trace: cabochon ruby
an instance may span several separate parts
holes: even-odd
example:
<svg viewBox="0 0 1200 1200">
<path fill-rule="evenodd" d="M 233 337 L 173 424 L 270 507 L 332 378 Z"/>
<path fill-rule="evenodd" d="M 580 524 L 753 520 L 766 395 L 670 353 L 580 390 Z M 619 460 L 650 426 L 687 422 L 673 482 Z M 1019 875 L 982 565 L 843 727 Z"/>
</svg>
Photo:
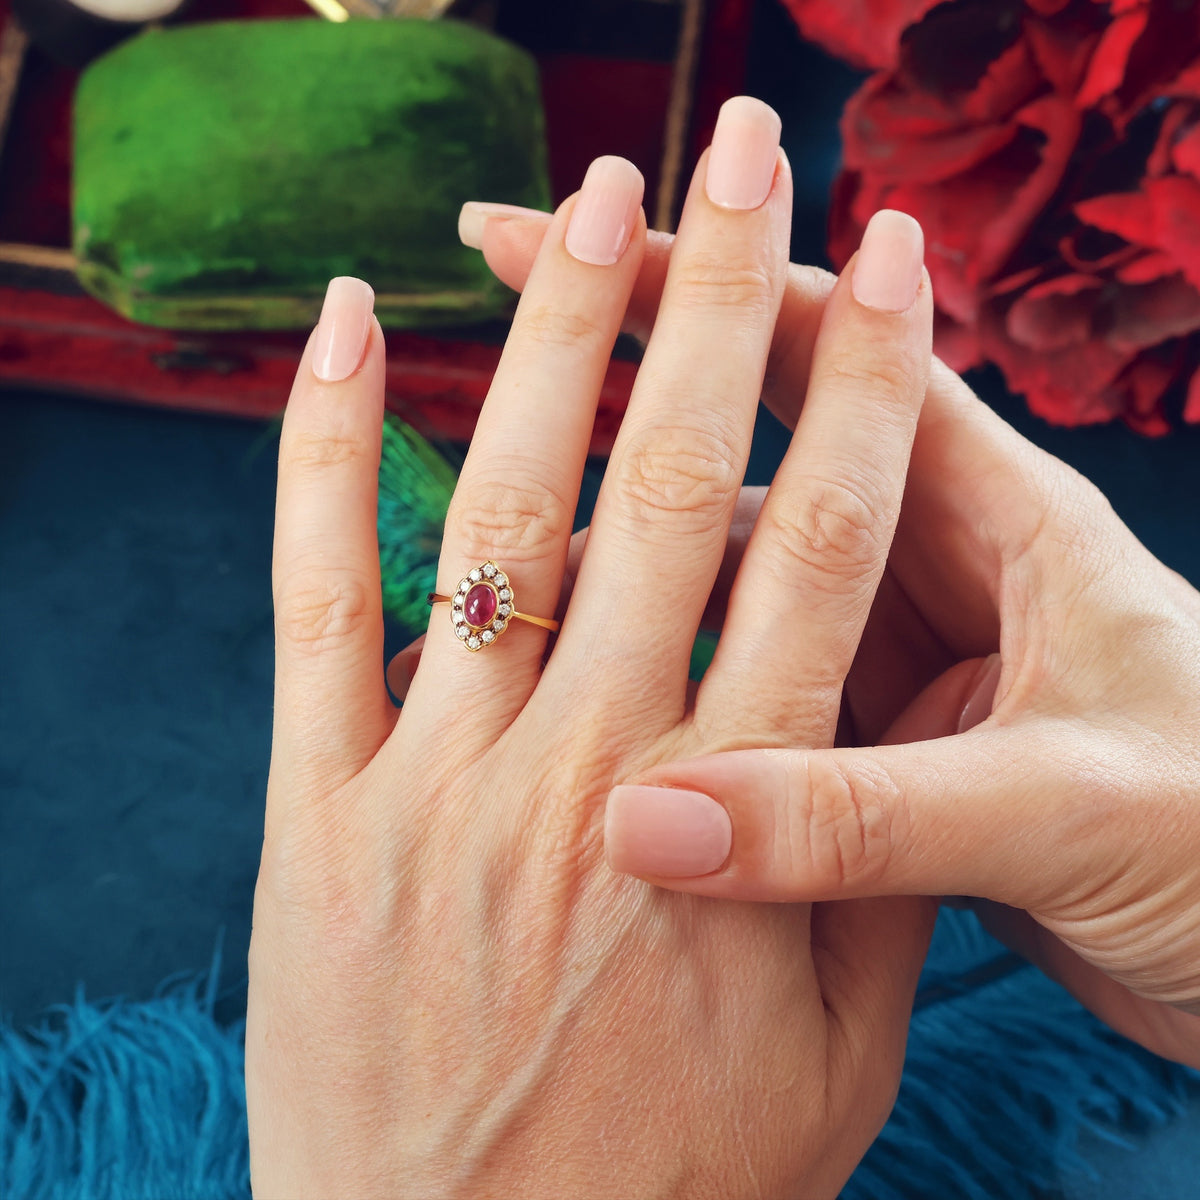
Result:
<svg viewBox="0 0 1200 1200">
<path fill-rule="evenodd" d="M 475 628 L 482 628 L 488 625 L 495 616 L 498 604 L 498 597 L 496 592 L 488 583 L 476 583 L 467 593 L 463 607 L 464 615 L 468 624 Z"/>
</svg>

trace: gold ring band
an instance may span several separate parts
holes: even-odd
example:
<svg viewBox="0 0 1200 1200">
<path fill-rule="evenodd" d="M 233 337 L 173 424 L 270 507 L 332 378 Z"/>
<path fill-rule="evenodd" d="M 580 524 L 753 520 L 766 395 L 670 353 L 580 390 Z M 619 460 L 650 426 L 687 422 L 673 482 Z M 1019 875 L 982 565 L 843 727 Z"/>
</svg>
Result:
<svg viewBox="0 0 1200 1200">
<path fill-rule="evenodd" d="M 468 571 L 452 596 L 429 592 L 427 599 L 428 604 L 445 603 L 451 604 L 451 618 L 455 634 L 470 651 L 477 651 L 494 643 L 506 630 L 511 621 L 519 620 L 556 633 L 561 625 L 557 620 L 517 612 L 514 590 L 508 576 L 494 561 L 489 560 Z"/>
<path fill-rule="evenodd" d="M 561 624 L 556 620 L 513 611 L 509 615 L 509 620 L 514 619 L 537 625 L 553 632 L 557 632 Z M 452 597 L 429 592 L 427 600 L 430 605 L 437 603 L 452 603 Z"/>
</svg>

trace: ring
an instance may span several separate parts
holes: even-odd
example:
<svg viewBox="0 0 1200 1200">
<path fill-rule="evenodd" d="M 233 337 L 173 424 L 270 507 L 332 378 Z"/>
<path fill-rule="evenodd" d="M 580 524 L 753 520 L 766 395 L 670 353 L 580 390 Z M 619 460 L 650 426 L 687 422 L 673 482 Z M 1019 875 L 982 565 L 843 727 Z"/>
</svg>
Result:
<svg viewBox="0 0 1200 1200">
<path fill-rule="evenodd" d="M 456 635 L 470 651 L 477 651 L 494 642 L 503 634 L 512 620 L 522 620 L 556 633 L 560 626 L 559 621 L 517 612 L 511 581 L 495 562 L 489 560 L 474 568 L 462 579 L 452 597 L 430 592 L 427 597 L 428 604 L 450 603 L 452 621 Z"/>
</svg>

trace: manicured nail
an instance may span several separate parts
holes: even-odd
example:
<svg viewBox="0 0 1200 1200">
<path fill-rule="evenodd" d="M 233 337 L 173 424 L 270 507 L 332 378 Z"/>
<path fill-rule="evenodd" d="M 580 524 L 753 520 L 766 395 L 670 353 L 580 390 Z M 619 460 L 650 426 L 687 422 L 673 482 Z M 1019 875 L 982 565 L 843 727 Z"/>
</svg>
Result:
<svg viewBox="0 0 1200 1200">
<path fill-rule="evenodd" d="M 643 198 L 644 180 L 639 170 L 628 160 L 613 155 L 595 159 L 588 169 L 569 222 L 565 237 L 566 250 L 583 263 L 600 266 L 612 265 L 620 259 L 628 245 Z"/>
<path fill-rule="evenodd" d="M 464 204 L 460 212 L 458 223 L 458 234 L 462 243 L 471 249 L 482 250 L 483 231 L 488 221 L 492 219 L 531 218 L 540 218 L 548 222 L 551 215 L 539 210 L 504 204 L 471 201 Z"/>
<path fill-rule="evenodd" d="M 707 196 L 714 204 L 734 210 L 752 210 L 764 203 L 771 191 L 777 163 L 781 129 L 781 121 L 777 113 L 764 102 L 748 96 L 739 96 L 726 101 L 720 110 L 711 145 L 705 183 Z"/>
<path fill-rule="evenodd" d="M 872 217 L 865 230 L 853 269 L 852 290 L 856 300 L 864 306 L 890 313 L 906 312 L 916 300 L 921 281 L 924 252 L 923 231 L 918 222 L 909 215 L 893 210 L 881 210 Z"/>
<path fill-rule="evenodd" d="M 374 292 L 368 284 L 354 277 L 338 277 L 330 280 L 317 327 L 312 359 L 312 370 L 317 377 L 329 383 L 346 379 L 358 369 L 366 346 L 373 313 Z"/>
<path fill-rule="evenodd" d="M 979 724 L 991 714 L 1002 667 L 1001 655 L 994 653 L 984 660 L 975 677 L 974 685 L 961 711 L 956 731 L 961 734 Z"/>
<path fill-rule="evenodd" d="M 608 795 L 605 819 L 605 847 L 610 868 L 619 873 L 666 878 L 686 878 L 708 874 L 720 868 L 729 855 L 732 839 L 731 821 L 725 809 L 709 796 L 694 791 L 643 786 L 617 786 Z"/>
</svg>

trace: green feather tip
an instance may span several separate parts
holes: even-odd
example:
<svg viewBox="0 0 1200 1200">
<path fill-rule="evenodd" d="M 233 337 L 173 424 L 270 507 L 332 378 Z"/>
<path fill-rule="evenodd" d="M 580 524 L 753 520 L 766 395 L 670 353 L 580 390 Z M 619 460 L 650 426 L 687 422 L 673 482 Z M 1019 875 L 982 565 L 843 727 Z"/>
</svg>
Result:
<svg viewBox="0 0 1200 1200">
<path fill-rule="evenodd" d="M 456 470 L 442 454 L 409 426 L 387 413 L 384 420 L 379 479 L 378 531 L 383 605 L 386 612 L 415 634 L 424 630 L 428 622 L 427 594 L 435 588 L 436 573 L 445 517 L 456 482 Z"/>
</svg>

